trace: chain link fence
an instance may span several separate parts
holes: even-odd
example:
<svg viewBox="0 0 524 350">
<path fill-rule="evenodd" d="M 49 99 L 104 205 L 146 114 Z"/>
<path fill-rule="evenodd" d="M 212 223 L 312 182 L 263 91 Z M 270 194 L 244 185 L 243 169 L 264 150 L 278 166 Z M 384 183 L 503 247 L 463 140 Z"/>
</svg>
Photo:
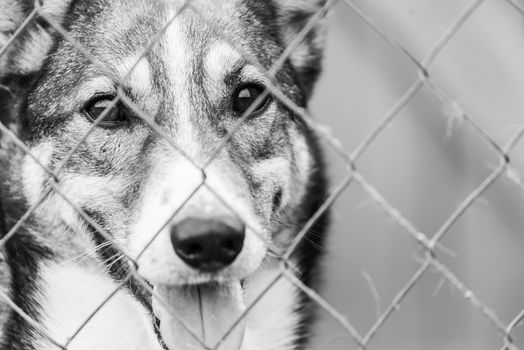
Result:
<svg viewBox="0 0 524 350">
<path fill-rule="evenodd" d="M 280 258 L 280 272 L 255 300 L 254 304 L 281 279 L 286 279 L 310 298 L 342 326 L 352 339 L 347 348 L 372 349 L 372 341 L 392 318 L 407 297 L 429 271 L 436 272 L 463 296 L 464 302 L 480 312 L 500 337 L 500 349 L 514 350 L 519 348 L 512 333 L 524 321 L 524 310 L 515 310 L 514 317 L 508 322 L 501 319 L 494 308 L 479 298 L 440 257 L 440 250 L 444 249 L 440 244 L 455 226 L 459 219 L 503 176 L 518 182 L 517 176 L 506 176 L 516 172 L 512 165 L 513 152 L 524 136 L 524 125 L 506 142 L 500 143 L 471 115 L 458 104 L 452 96 L 432 78 L 432 64 L 448 44 L 487 0 L 471 1 L 449 27 L 442 31 L 439 38 L 425 55 L 423 59 L 419 59 L 384 25 L 365 12 L 357 3 L 350 0 L 329 0 L 309 21 L 283 53 L 280 59 L 265 73 L 270 81 L 297 47 L 319 21 L 341 6 L 347 7 L 358 16 L 390 46 L 408 59 L 418 72 L 418 76 L 404 93 L 352 151 L 348 152 L 327 125 L 321 124 L 322 116 L 312 117 L 308 111 L 296 105 L 275 84 L 269 84 L 266 90 L 253 105 L 258 105 L 268 94 L 272 95 L 316 130 L 327 147 L 336 154 L 343 163 L 346 170 L 343 179 L 333 187 L 325 203 L 301 230 L 289 248 Z M 423 89 L 429 92 L 446 108 L 452 105 L 455 117 L 472 128 L 498 156 L 499 163 L 477 187 L 466 196 L 436 232 L 420 232 L 360 170 L 360 162 L 367 156 L 369 148 L 380 138 L 402 110 Z M 381 213 L 401 228 L 422 250 L 416 271 L 403 285 L 384 309 L 380 311 L 375 322 L 368 330 L 358 330 L 350 320 L 352 315 L 345 315 L 322 297 L 318 292 L 304 285 L 289 267 L 288 260 L 315 221 L 335 203 L 340 195 L 355 185 L 363 190 L 369 198 L 381 208 Z M 0 50 L 0 59 L 20 35 L 37 19 L 44 22 L 57 33 L 70 43 L 109 76 L 114 74 L 69 35 L 67 31 L 48 14 L 41 11 L 41 2 L 35 1 L 36 7 Z M 0 247 L 13 237 L 52 192 L 58 194 L 75 209 L 82 218 L 97 230 L 99 234 L 118 247 L 109 234 L 63 194 L 59 182 L 55 181 L 41 197 L 0 240 Z M 66 349 L 78 333 L 89 323 L 92 318 L 131 277 L 136 279 L 157 298 L 150 286 L 133 269 L 128 277 L 90 316 L 65 344 L 51 338 L 43 328 L 12 301 L 5 290 L 0 290 L 0 299 L 52 342 L 60 349 Z M 3 137 L 16 145 L 56 180 L 63 166 L 78 149 L 80 144 L 52 170 L 31 155 L 30 150 L 7 125 L 0 124 L 0 132 Z M 124 91 L 119 90 L 113 104 L 122 102 L 133 108 L 139 117 L 161 136 L 166 137 L 160 126 L 156 125 L 126 95 Z M 217 150 L 215 155 L 224 147 L 238 128 L 253 111 L 251 107 L 242 117 Z M 524 16 L 524 4 L 514 0 L 500 0 L 505 2 L 517 13 Z M 133 70 L 148 51 L 162 36 L 166 28 L 149 43 L 129 73 Z M 198 10 L 187 0 L 178 13 Z M 255 59 L 236 47 L 248 61 L 264 71 Z M 84 136 L 82 143 L 105 116 L 104 112 L 93 124 L 89 133 Z M 234 41 L 223 34 L 223 40 L 235 47 Z M 248 305 L 241 318 L 248 315 L 253 305 Z M 201 166 L 195 164 L 204 174 L 208 164 Z M 206 185 L 205 179 L 193 192 Z M 183 153 L 174 143 L 169 142 L 177 151 Z M 339 233 L 331 232 L 332 237 Z M 207 17 L 201 16 L 205 22 Z"/>
</svg>

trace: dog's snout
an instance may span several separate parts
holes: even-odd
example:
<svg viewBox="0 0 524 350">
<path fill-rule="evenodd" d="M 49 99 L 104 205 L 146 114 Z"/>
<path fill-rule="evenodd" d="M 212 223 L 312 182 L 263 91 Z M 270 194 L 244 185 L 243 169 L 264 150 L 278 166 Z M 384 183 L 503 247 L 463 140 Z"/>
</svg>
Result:
<svg viewBox="0 0 524 350">
<path fill-rule="evenodd" d="M 199 270 L 210 272 L 218 270 L 231 264 L 242 250 L 244 244 L 245 232 L 245 225 L 238 219 L 233 218 L 187 218 L 178 223 L 171 226 L 170 231 L 172 244 L 177 255 L 186 263 L 190 266 Z"/>
</svg>

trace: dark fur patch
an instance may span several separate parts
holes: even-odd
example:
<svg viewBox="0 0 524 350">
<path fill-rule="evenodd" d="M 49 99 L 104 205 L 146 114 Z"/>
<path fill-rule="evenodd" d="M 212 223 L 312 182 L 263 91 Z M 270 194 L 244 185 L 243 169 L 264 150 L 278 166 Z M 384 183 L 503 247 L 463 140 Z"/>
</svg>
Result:
<svg viewBox="0 0 524 350">
<path fill-rule="evenodd" d="M 297 258 L 302 274 L 300 278 L 305 285 L 317 291 L 322 281 L 321 269 L 319 265 L 319 261 L 323 253 L 320 247 L 324 247 L 325 243 L 326 233 L 329 227 L 329 212 L 325 212 L 313 225 L 296 249 L 294 256 Z M 307 220 L 312 217 L 325 201 L 328 196 L 327 190 L 328 182 L 325 172 L 326 167 L 322 150 L 316 137 L 311 130 L 304 130 L 310 136 L 307 138 L 315 163 L 313 167 L 314 171 L 310 176 L 308 183 L 308 191 L 309 195 L 307 200 L 303 202 L 299 210 L 302 215 L 302 223 L 299 228 L 302 228 Z M 300 294 L 300 302 L 297 306 L 297 312 L 303 316 L 300 322 L 299 329 L 299 338 L 297 342 L 297 348 L 302 349 L 306 348 L 311 334 L 311 330 L 316 318 L 318 305 L 304 293 Z"/>
<path fill-rule="evenodd" d="M 8 240 L 4 247 L 6 260 L 10 268 L 10 274 L 17 278 L 11 278 L 9 292 L 11 300 L 30 317 L 38 323 L 41 311 L 36 298 L 39 291 L 39 263 L 54 258 L 51 250 L 35 241 L 34 234 L 31 229 L 34 225 L 31 219 L 18 230 L 15 235 Z M 24 318 L 11 309 L 9 318 L 4 326 L 2 342 L 0 348 L 14 350 L 35 350 L 32 345 L 32 341 L 38 333 Z M 6 229 L 4 231 L 13 226 L 23 214 L 27 208 L 24 204 L 10 201 L 7 205 L 4 205 Z"/>
<path fill-rule="evenodd" d="M 117 281 L 123 281 L 129 276 L 130 272 L 128 263 L 125 259 L 121 259 L 112 265 L 111 262 L 122 255 L 113 245 L 108 245 L 97 251 L 102 261 L 108 261 L 111 266 L 108 272 Z M 125 288 L 130 291 L 143 306 L 152 313 L 151 298 L 150 293 L 143 288 L 134 278 L 131 278 L 128 283 L 125 284 Z M 92 210 L 83 209 L 84 211 L 96 224 L 105 229 L 107 229 L 104 216 L 103 214 Z M 107 242 L 107 239 L 98 232 L 96 228 L 91 225 L 87 222 L 85 222 L 92 236 L 94 241 L 97 246 Z"/>
</svg>

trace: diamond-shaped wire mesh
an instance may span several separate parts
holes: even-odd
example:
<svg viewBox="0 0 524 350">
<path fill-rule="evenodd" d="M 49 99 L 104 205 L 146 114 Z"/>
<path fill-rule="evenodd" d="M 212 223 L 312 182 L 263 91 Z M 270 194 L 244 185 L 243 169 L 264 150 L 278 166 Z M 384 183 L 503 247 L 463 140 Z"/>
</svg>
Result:
<svg viewBox="0 0 524 350">
<path fill-rule="evenodd" d="M 202 173 L 202 180 L 180 207 L 179 211 L 201 187 L 213 190 L 206 182 L 206 169 L 259 103 L 270 94 L 301 118 L 320 135 L 326 149 L 335 154 L 335 161 L 343 164 L 343 179 L 336 180 L 325 202 L 300 231 L 288 250 L 280 255 L 280 271 L 254 300 L 254 304 L 281 279 L 287 280 L 311 299 L 341 326 L 351 339 L 346 342 L 346 348 L 374 349 L 373 342 L 389 324 L 396 322 L 394 316 L 428 274 L 437 274 L 463 298 L 463 302 L 478 312 L 498 336 L 502 349 L 515 349 L 524 347 L 516 341 L 513 332 L 524 320 L 523 304 L 514 306 L 512 319 L 506 320 L 498 316 L 497 309 L 477 295 L 443 257 L 450 248 L 446 237 L 459 234 L 458 223 L 477 203 L 482 201 L 485 193 L 503 179 L 508 179 L 523 188 L 512 160 L 524 134 L 524 127 L 521 122 L 511 138 L 501 141 L 472 114 L 460 105 L 454 91 L 439 83 L 438 73 L 434 75 L 433 67 L 454 38 L 464 31 L 471 18 L 481 11 L 488 1 L 479 0 L 461 3 L 460 10 L 442 30 L 429 49 L 421 54 L 412 52 L 412 48 L 405 43 L 391 25 L 376 19 L 365 8 L 378 9 L 379 5 L 347 0 L 329 0 L 308 22 L 273 66 L 267 69 L 236 45 L 233 39 L 216 27 L 187 0 L 177 14 L 189 11 L 198 16 L 249 62 L 263 71 L 268 80 L 267 89 L 243 115 L 207 161 L 202 164 L 195 161 L 176 145 L 154 121 L 131 100 L 121 87 L 112 103 L 124 102 L 153 130 L 168 141 L 171 147 Z M 309 111 L 295 104 L 273 80 L 275 75 L 293 52 L 318 22 L 341 10 L 352 13 L 352 19 L 359 18 L 370 31 L 376 33 L 389 48 L 409 61 L 417 76 L 408 84 L 405 90 L 383 115 L 377 116 L 373 126 L 351 151 L 346 151 L 344 135 L 339 135 L 323 122 L 322 105 L 314 118 Z M 356 327 L 353 316 L 337 309 L 316 291 L 305 285 L 296 275 L 289 260 L 292 254 L 319 217 L 333 206 L 339 197 L 356 188 L 363 193 L 365 198 L 374 203 L 380 210 L 378 214 L 394 224 L 399 232 L 405 233 L 413 243 L 417 252 L 415 271 L 409 275 L 394 277 L 400 286 L 384 309 L 377 307 L 376 318 L 368 328 Z M 421 232 L 414 221 L 403 213 L 375 183 L 375 179 L 362 170 L 361 164 L 371 157 L 378 140 L 386 137 L 392 124 L 401 122 L 403 108 L 416 101 L 421 94 L 429 95 L 442 109 L 448 110 L 449 125 L 448 131 L 453 131 L 457 123 L 486 145 L 486 153 L 492 153 L 498 162 L 460 201 L 437 226 L 436 232 Z M 109 105 L 75 148 L 52 169 L 42 164 L 9 126 L 0 123 L 0 133 L 38 163 L 54 180 L 40 198 L 0 240 L 0 248 L 14 236 L 51 193 L 59 195 L 91 226 L 118 250 L 120 245 L 109 233 L 65 195 L 59 180 L 61 169 L 76 152 L 109 111 Z M 19 35 L 37 20 L 66 40 L 108 76 L 113 76 L 112 72 L 75 39 L 48 13 L 42 11 L 39 1 L 23 23 L 8 39 L 0 50 L 0 60 L 11 47 Z M 130 279 L 134 279 L 162 303 L 168 306 L 136 272 L 136 264 L 130 257 L 125 256 L 132 267 L 130 273 L 105 299 L 70 337 L 66 343 L 61 343 L 50 335 L 12 300 L 8 294 L 0 289 L 0 299 L 57 346 L 66 350 L 69 344 L 97 313 Z M 130 74 L 178 16 L 174 16 L 163 30 L 153 37 L 129 70 Z M 515 0 L 499 1 L 520 16 L 524 15 L 524 4 Z M 381 297 L 368 274 L 366 278 L 372 288 L 369 292 L 378 304 Z M 360 123 L 359 116 L 348 115 L 348 123 Z M 254 305 L 248 305 L 241 318 L 247 316 Z M 343 233 L 332 230 L 332 240 Z M 412 11 L 406 2 L 399 2 L 407 7 L 406 11 Z M 232 211 L 226 200 L 219 198 Z M 349 295 L 342 298 L 347 301 L 353 297 Z M 414 10 L 409 16 L 417 17 Z M 430 200 L 423 205 L 432 206 Z M 439 319 L 439 314 L 430 316 Z M 406 239 L 398 235 L 397 240 Z M 261 233 L 258 238 L 265 240 Z M 170 219 L 177 215 L 178 209 Z"/>
</svg>

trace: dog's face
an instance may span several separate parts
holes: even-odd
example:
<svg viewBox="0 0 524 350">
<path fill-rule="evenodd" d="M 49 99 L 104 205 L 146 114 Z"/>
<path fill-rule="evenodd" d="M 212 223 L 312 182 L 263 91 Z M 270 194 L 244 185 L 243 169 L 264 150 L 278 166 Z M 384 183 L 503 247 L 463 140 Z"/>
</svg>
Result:
<svg viewBox="0 0 524 350">
<path fill-rule="evenodd" d="M 69 37 L 84 48 L 84 53 L 42 21 L 23 36 L 0 65 L 5 80 L 7 73 L 31 78 L 18 112 L 21 134 L 40 162 L 52 169 L 60 168 L 57 176 L 62 194 L 108 232 L 123 251 L 137 262 L 138 273 L 154 285 L 169 286 L 211 282 L 239 282 L 258 269 L 270 250 L 282 253 L 303 221 L 299 211 L 309 188 L 311 175 L 315 170 L 314 141 L 304 122 L 277 99 L 264 93 L 269 78 L 266 73 L 279 59 L 284 49 L 321 4 L 313 0 L 257 1 L 164 1 L 80 1 L 71 3 L 47 0 L 41 10 L 48 17 L 63 25 Z M 298 106 L 305 106 L 319 69 L 321 28 L 315 28 L 277 71 L 273 83 Z M 93 233 L 71 205 L 54 191 L 39 209 L 39 216 L 56 225 L 66 224 L 78 235 L 75 240 L 91 248 L 100 242 L 100 236 Z M 51 185 L 52 177 L 26 155 L 21 165 L 22 187 L 29 204 L 35 204 Z M 24 2 L 3 1 L 12 5 L 14 13 L 25 7 Z M 245 123 L 237 124 L 246 113 Z"/>
</svg>

